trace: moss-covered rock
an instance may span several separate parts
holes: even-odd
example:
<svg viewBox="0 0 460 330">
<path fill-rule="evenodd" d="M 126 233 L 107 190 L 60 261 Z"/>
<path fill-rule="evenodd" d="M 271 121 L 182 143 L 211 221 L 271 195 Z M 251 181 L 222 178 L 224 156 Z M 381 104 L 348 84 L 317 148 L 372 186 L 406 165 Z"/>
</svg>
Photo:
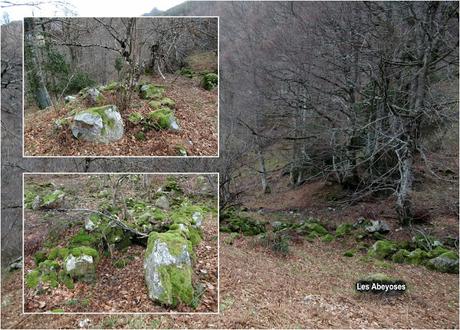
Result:
<svg viewBox="0 0 460 330">
<path fill-rule="evenodd" d="M 71 254 L 64 260 L 64 269 L 68 275 L 74 279 L 77 279 L 84 282 L 93 282 L 96 278 L 96 273 L 95 260 L 91 255 L 82 254 L 77 257 Z"/>
<path fill-rule="evenodd" d="M 56 190 L 51 193 L 47 194 L 42 197 L 42 201 L 40 207 L 43 208 L 48 209 L 52 209 L 62 207 L 62 205 L 64 201 L 65 193 L 61 190 Z"/>
<path fill-rule="evenodd" d="M 165 233 L 160 233 L 152 232 L 149 236 L 144 262 L 145 278 L 150 299 L 163 305 L 174 306 L 180 303 L 191 305 L 193 297 L 194 291 L 192 283 L 192 271 L 191 264 L 192 244 L 178 231 L 169 231 Z"/>
<path fill-rule="evenodd" d="M 320 237 L 328 234 L 328 232 L 326 228 L 325 228 L 320 224 L 316 222 L 307 221 L 299 226 L 297 230 L 299 233 L 306 234 L 311 234 L 313 233 Z"/>
<path fill-rule="evenodd" d="M 115 105 L 107 105 L 105 106 L 91 108 L 78 112 L 73 118 L 73 120 L 70 126 L 72 133 L 75 138 L 98 143 L 107 143 L 121 139 L 124 133 L 124 124 L 118 109 Z"/>
<path fill-rule="evenodd" d="M 453 251 L 449 251 L 429 260 L 426 264 L 428 268 L 441 272 L 451 273 L 458 274 L 459 270 L 459 262 L 458 257 L 459 257 L 457 253 Z"/>
<path fill-rule="evenodd" d="M 266 232 L 265 224 L 242 214 L 233 214 L 231 218 L 227 219 L 222 223 L 220 227 L 220 231 L 225 232 L 236 232 L 241 233 L 246 236 L 253 236 L 261 234 Z"/>
<path fill-rule="evenodd" d="M 394 242 L 387 240 L 380 240 L 376 242 L 375 242 L 371 248 L 369 249 L 368 254 L 370 256 L 379 259 L 383 259 L 389 257 L 393 254 L 398 250 L 397 246 Z"/>
<path fill-rule="evenodd" d="M 207 90 L 211 90 L 216 87 L 217 87 L 218 83 L 218 75 L 214 73 L 208 73 L 203 75 L 202 81 L 201 83 L 203 88 Z"/>
<path fill-rule="evenodd" d="M 158 99 L 162 98 L 164 93 L 165 89 L 163 86 L 151 84 L 146 84 L 141 86 L 140 91 L 140 97 L 144 99 L 150 99 L 148 100 Z"/>
<path fill-rule="evenodd" d="M 178 131 L 179 127 L 172 111 L 172 110 L 166 107 L 164 107 L 157 110 L 149 113 L 148 118 L 148 123 L 157 129 L 168 129 L 174 131 Z"/>
<path fill-rule="evenodd" d="M 410 253 L 408 250 L 404 249 L 399 249 L 392 257 L 392 261 L 396 263 L 406 263 L 408 262 L 408 258 L 410 254 Z"/>
<path fill-rule="evenodd" d="M 407 258 L 407 262 L 411 264 L 420 265 L 424 264 L 425 262 L 429 257 L 429 253 L 419 248 L 418 248 L 413 251 L 410 252 Z"/>
<path fill-rule="evenodd" d="M 128 121 L 135 125 L 139 124 L 144 118 L 141 113 L 137 112 L 132 112 L 128 117 Z"/>
<path fill-rule="evenodd" d="M 353 230 L 353 226 L 350 224 L 344 223 L 342 224 L 341 224 L 336 228 L 336 232 L 335 233 L 336 237 L 342 237 L 348 234 Z"/>
<path fill-rule="evenodd" d="M 429 258 L 434 258 L 441 255 L 442 254 L 450 251 L 450 250 L 446 248 L 441 246 L 437 246 L 437 247 L 433 249 L 433 250 L 429 252 Z"/>
</svg>

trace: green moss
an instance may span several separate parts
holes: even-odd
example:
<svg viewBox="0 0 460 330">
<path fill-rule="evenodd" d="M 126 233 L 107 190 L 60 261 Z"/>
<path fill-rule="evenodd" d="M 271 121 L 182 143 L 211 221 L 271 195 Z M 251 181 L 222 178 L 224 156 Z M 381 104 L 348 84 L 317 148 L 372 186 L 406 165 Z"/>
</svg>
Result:
<svg viewBox="0 0 460 330">
<path fill-rule="evenodd" d="M 214 73 L 208 73 L 203 76 L 202 81 L 201 83 L 203 88 L 207 90 L 211 90 L 217 86 L 218 84 L 218 75 Z"/>
<path fill-rule="evenodd" d="M 41 250 L 41 251 L 36 252 L 34 256 L 34 260 L 36 265 L 38 266 L 39 264 L 47 259 L 47 255 L 46 251 Z"/>
<path fill-rule="evenodd" d="M 173 113 L 172 110 L 166 107 L 164 107 L 160 109 L 149 113 L 148 118 L 149 122 L 157 128 L 162 129 L 166 129 L 170 128 L 170 125 L 173 117 Z"/>
<path fill-rule="evenodd" d="M 45 272 L 51 270 L 55 270 L 59 268 L 60 267 L 60 263 L 58 261 L 52 260 L 46 260 L 42 262 L 41 262 L 37 269 L 39 269 Z"/>
<path fill-rule="evenodd" d="M 409 255 L 410 253 L 408 250 L 404 249 L 399 249 L 392 257 L 392 261 L 396 263 L 406 263 Z"/>
<path fill-rule="evenodd" d="M 197 246 L 201 241 L 202 240 L 201 231 L 196 228 L 192 227 L 190 227 L 188 228 L 189 232 L 189 239 L 192 244 L 193 247 Z"/>
<path fill-rule="evenodd" d="M 429 252 L 429 256 L 430 258 L 434 258 L 443 254 L 447 252 L 449 252 L 449 250 L 441 246 L 437 246 L 436 248 Z"/>
<path fill-rule="evenodd" d="M 74 289 L 74 283 L 72 278 L 63 270 L 62 270 L 58 273 L 59 281 L 62 283 L 69 289 Z"/>
<path fill-rule="evenodd" d="M 352 231 L 353 227 L 351 224 L 344 223 L 342 224 L 341 224 L 336 228 L 336 232 L 335 233 L 336 237 L 342 237 L 348 234 Z"/>
<path fill-rule="evenodd" d="M 323 236 L 322 241 L 325 242 L 330 242 L 334 240 L 334 236 L 330 234 L 327 234 Z"/>
<path fill-rule="evenodd" d="M 187 267 L 179 268 L 175 266 L 168 266 L 164 265 L 159 267 L 159 271 L 161 280 L 164 290 L 159 300 L 162 303 L 166 305 L 176 306 L 180 303 L 191 305 L 194 296 L 194 292 L 191 279 L 192 275 L 191 267 Z"/>
<path fill-rule="evenodd" d="M 26 277 L 25 282 L 28 288 L 36 288 L 39 282 L 40 278 L 40 272 L 37 270 L 33 270 L 27 274 Z"/>
<path fill-rule="evenodd" d="M 104 235 L 106 240 L 108 244 L 115 245 L 115 247 L 119 250 L 124 250 L 129 246 L 131 245 L 131 240 L 128 234 L 125 233 L 122 228 L 116 227 L 112 227 L 108 226 L 104 231 Z"/>
<path fill-rule="evenodd" d="M 426 264 L 427 267 L 437 271 L 449 273 L 458 274 L 459 270 L 459 265 L 458 254 L 453 251 L 448 251 L 436 257 L 429 260 Z"/>
<path fill-rule="evenodd" d="M 346 251 L 343 255 L 346 257 L 353 257 L 355 255 L 356 251 L 353 249 Z"/>
<path fill-rule="evenodd" d="M 170 230 L 163 233 L 154 232 L 150 232 L 147 245 L 146 255 L 150 255 L 154 247 L 154 243 L 158 240 L 167 244 L 169 251 L 173 256 L 177 256 L 181 254 L 185 244 L 190 255 L 194 254 L 192 248 L 192 243 L 182 236 L 182 233 L 178 230 Z"/>
<path fill-rule="evenodd" d="M 30 209 L 32 209 L 32 205 L 34 200 L 37 195 L 35 192 L 31 191 L 26 191 L 24 195 L 24 204 L 25 208 Z"/>
<path fill-rule="evenodd" d="M 85 109 L 83 112 L 89 113 L 100 117 L 102 120 L 104 127 L 114 128 L 115 123 L 114 119 L 109 118 L 106 113 L 106 109 L 113 108 L 113 105 L 105 105 L 107 106 L 96 107 Z"/>
<path fill-rule="evenodd" d="M 190 68 L 185 68 L 187 67 L 180 69 L 180 75 L 184 76 L 188 78 L 193 78 L 194 74 L 193 70 Z"/>
<path fill-rule="evenodd" d="M 429 257 L 429 253 L 426 252 L 419 248 L 418 248 L 413 251 L 411 251 L 407 257 L 407 262 L 411 264 L 420 265 L 425 263 L 425 262 Z"/>
<path fill-rule="evenodd" d="M 144 118 L 141 113 L 137 112 L 132 112 L 128 117 L 128 121 L 136 125 L 140 123 Z"/>
<path fill-rule="evenodd" d="M 162 105 L 161 101 L 155 100 L 153 100 L 148 103 L 151 108 L 155 110 L 160 109 Z"/>
<path fill-rule="evenodd" d="M 111 82 L 105 86 L 101 88 L 101 90 L 106 91 L 112 91 L 116 90 L 119 86 L 119 83 L 115 81 L 113 81 Z"/>
<path fill-rule="evenodd" d="M 42 206 L 47 206 L 55 202 L 59 199 L 64 197 L 65 193 L 61 190 L 56 190 L 49 194 L 46 194 L 43 198 Z"/>
<path fill-rule="evenodd" d="M 396 245 L 394 242 L 387 240 L 382 240 L 375 242 L 373 246 L 369 249 L 368 255 L 375 258 L 379 259 L 383 259 L 390 256 L 396 252 L 398 250 Z"/>
<path fill-rule="evenodd" d="M 71 247 L 86 246 L 95 246 L 98 242 L 98 238 L 94 236 L 96 235 L 91 235 L 87 233 L 82 229 L 79 232 L 70 239 L 70 243 Z"/>
<path fill-rule="evenodd" d="M 162 97 L 164 93 L 164 87 L 162 86 L 151 84 L 147 84 L 149 85 L 143 85 L 141 88 L 140 94 L 141 98 L 146 99 L 158 99 Z"/>
<path fill-rule="evenodd" d="M 99 260 L 99 255 L 98 251 L 93 248 L 86 246 L 82 246 L 80 247 L 73 248 L 70 250 L 70 254 L 71 254 L 75 257 L 79 257 L 83 255 L 87 255 L 92 257 L 96 260 L 95 261 Z"/>
<path fill-rule="evenodd" d="M 68 256 L 69 252 L 69 249 L 67 248 L 62 248 L 56 247 L 52 249 L 51 249 L 48 255 L 48 260 L 63 259 L 64 259 Z"/>
<path fill-rule="evenodd" d="M 42 279 L 43 283 L 48 283 L 52 289 L 58 287 L 58 277 L 56 271 L 51 271 L 51 272 L 44 274 L 41 277 L 41 281 Z"/>
<path fill-rule="evenodd" d="M 318 237 L 320 237 L 328 234 L 328 232 L 323 226 L 318 223 L 314 222 L 306 222 L 300 226 L 299 229 L 300 231 L 308 233 L 313 233 L 317 234 Z"/>
<path fill-rule="evenodd" d="M 144 141 L 146 140 L 146 136 L 144 132 L 143 131 L 139 131 L 134 134 L 135 139 L 139 141 Z"/>
<path fill-rule="evenodd" d="M 54 313 L 59 314 L 64 313 L 64 309 L 54 309 L 50 311 L 52 312 L 50 313 Z"/>
<path fill-rule="evenodd" d="M 175 101 L 167 97 L 165 97 L 161 99 L 160 102 L 161 105 L 169 108 L 174 108 L 175 106 Z"/>
</svg>

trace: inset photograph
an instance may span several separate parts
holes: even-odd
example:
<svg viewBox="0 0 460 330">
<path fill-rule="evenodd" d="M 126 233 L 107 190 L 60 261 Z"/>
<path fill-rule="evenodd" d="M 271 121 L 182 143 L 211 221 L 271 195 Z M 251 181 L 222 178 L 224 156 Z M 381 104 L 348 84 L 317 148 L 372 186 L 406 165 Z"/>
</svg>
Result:
<svg viewBox="0 0 460 330">
<path fill-rule="evenodd" d="M 146 313 L 193 312 L 218 313 L 218 174 L 24 174 L 24 313 Z"/>
<path fill-rule="evenodd" d="M 37 18 L 31 17 L 24 20 L 24 157 L 95 156 L 141 156 L 218 157 L 218 90 L 219 86 L 218 57 L 218 17 L 149 17 L 127 18 L 89 18 L 63 17 Z"/>
</svg>

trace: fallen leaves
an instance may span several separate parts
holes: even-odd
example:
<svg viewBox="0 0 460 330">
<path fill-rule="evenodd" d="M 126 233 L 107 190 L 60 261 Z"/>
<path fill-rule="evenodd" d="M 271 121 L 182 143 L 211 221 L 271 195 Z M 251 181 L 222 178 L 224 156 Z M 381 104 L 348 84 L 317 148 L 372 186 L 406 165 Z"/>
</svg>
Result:
<svg viewBox="0 0 460 330">
<path fill-rule="evenodd" d="M 175 115 L 182 130 L 178 132 L 152 130 L 145 132 L 146 141 L 139 141 L 134 136 L 141 128 L 128 122 L 127 118 L 131 112 L 137 111 L 146 114 L 151 111 L 146 100 L 140 100 L 135 94 L 131 104 L 139 104 L 139 107 L 129 109 L 122 114 L 125 124 L 125 136 L 118 141 L 108 144 L 96 144 L 74 139 L 69 130 L 56 133 L 53 128 L 53 121 L 65 115 L 53 109 L 31 112 L 25 111 L 24 145 L 25 155 L 30 156 L 46 155 L 51 156 L 179 156 L 176 148 L 179 144 L 186 149 L 189 156 L 217 156 L 218 142 L 218 130 L 217 91 L 207 91 L 199 87 L 194 80 L 180 76 L 176 77 L 168 74 L 166 81 L 158 80 L 151 81 L 167 85 L 166 96 L 176 101 Z M 107 101 L 114 102 L 109 97 Z"/>
</svg>

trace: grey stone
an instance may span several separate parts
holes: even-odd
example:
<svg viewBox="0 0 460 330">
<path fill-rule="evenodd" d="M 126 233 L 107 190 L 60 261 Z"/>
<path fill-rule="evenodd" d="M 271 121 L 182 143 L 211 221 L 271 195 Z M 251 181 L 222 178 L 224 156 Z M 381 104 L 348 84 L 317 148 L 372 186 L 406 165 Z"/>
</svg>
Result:
<svg viewBox="0 0 460 330">
<path fill-rule="evenodd" d="M 155 202 L 155 206 L 165 210 L 169 210 L 170 206 L 169 202 L 167 197 L 163 195 L 164 196 L 160 196 Z"/>
<path fill-rule="evenodd" d="M 168 287 L 172 283 L 166 283 L 167 279 L 161 277 L 161 268 L 164 266 L 174 266 L 177 270 L 191 273 L 191 259 L 185 239 L 178 255 L 173 255 L 170 250 L 167 242 L 163 241 L 160 236 L 153 241 L 149 239 L 149 247 L 150 253 L 145 256 L 144 263 L 145 280 L 147 285 L 149 298 L 155 301 L 168 305 L 172 304 L 172 300 L 173 292 L 168 291 Z M 191 277 L 190 279 L 190 283 L 186 284 L 191 287 Z"/>
<path fill-rule="evenodd" d="M 64 262 L 64 266 L 65 270 L 71 277 L 80 279 L 80 280 L 89 282 L 95 280 L 95 266 L 94 261 L 92 256 L 86 255 L 82 255 L 78 257 L 71 255 L 66 258 Z"/>
<path fill-rule="evenodd" d="M 76 99 L 76 97 L 74 96 L 69 96 L 71 95 L 67 96 L 64 98 L 65 103 L 69 103 L 75 101 Z"/>
<path fill-rule="evenodd" d="M 371 224 L 365 227 L 366 231 L 370 233 L 374 233 L 376 232 L 384 234 L 388 233 L 390 230 L 390 229 L 387 223 L 383 221 L 379 220 L 370 220 Z"/>
<path fill-rule="evenodd" d="M 440 272 L 453 273 L 458 273 L 459 269 L 459 264 L 458 255 L 457 258 L 453 258 L 452 255 L 454 253 L 447 252 L 435 258 L 431 259 L 427 262 L 427 266 L 430 268 Z"/>
<path fill-rule="evenodd" d="M 109 143 L 113 141 L 116 141 L 122 138 L 124 133 L 124 124 L 121 116 L 116 106 L 111 105 L 102 108 L 104 115 L 103 117 L 97 112 L 92 109 L 90 109 L 80 112 L 74 116 L 73 120 L 70 126 L 72 133 L 76 138 L 99 143 Z M 97 111 L 101 111 L 100 107 Z"/>
<path fill-rule="evenodd" d="M 203 218 L 202 214 L 199 212 L 194 212 L 192 215 L 193 222 L 194 222 L 193 226 L 197 228 L 201 228 L 202 224 Z"/>
</svg>

